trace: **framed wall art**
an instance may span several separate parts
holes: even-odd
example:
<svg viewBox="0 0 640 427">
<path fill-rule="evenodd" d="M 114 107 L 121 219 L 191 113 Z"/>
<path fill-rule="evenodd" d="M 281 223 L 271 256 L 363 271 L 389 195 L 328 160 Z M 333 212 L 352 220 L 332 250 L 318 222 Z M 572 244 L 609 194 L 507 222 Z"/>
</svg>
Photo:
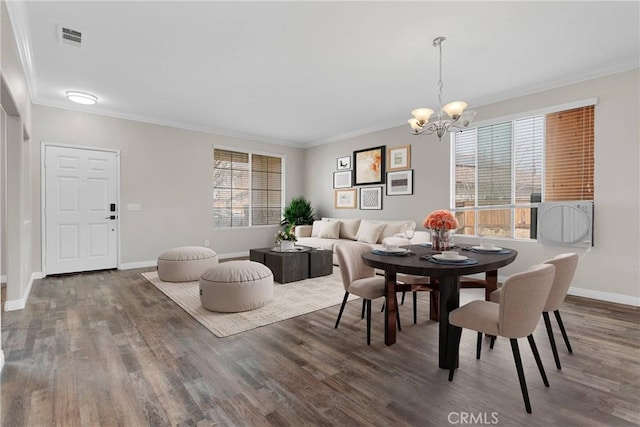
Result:
<svg viewBox="0 0 640 427">
<path fill-rule="evenodd" d="M 334 201 L 336 209 L 356 209 L 356 203 L 357 194 L 356 196 L 357 189 L 348 189 L 346 190 L 335 190 Z"/>
<path fill-rule="evenodd" d="M 399 195 L 409 195 L 413 194 L 413 170 L 405 170 L 403 171 L 387 172 L 386 185 L 386 193 L 388 196 Z"/>
<path fill-rule="evenodd" d="M 382 187 L 366 187 L 360 189 L 360 210 L 382 210 Z"/>
<path fill-rule="evenodd" d="M 385 173 L 385 146 L 381 146 L 362 150 L 354 151 L 353 156 L 353 160 L 355 181 L 355 185 L 379 184 L 384 183 Z"/>
<path fill-rule="evenodd" d="M 338 170 L 342 170 L 351 169 L 351 157 L 349 156 L 344 156 L 346 157 L 341 157 L 337 159 L 337 168 Z"/>
<path fill-rule="evenodd" d="M 404 146 L 400 146 L 388 148 L 387 153 L 387 171 L 406 170 L 411 168 L 410 157 L 410 145 L 406 145 Z"/>
<path fill-rule="evenodd" d="M 349 171 L 338 171 L 333 173 L 334 182 L 332 187 L 336 189 L 339 188 L 348 188 L 352 187 L 352 171 L 348 170 Z"/>
</svg>

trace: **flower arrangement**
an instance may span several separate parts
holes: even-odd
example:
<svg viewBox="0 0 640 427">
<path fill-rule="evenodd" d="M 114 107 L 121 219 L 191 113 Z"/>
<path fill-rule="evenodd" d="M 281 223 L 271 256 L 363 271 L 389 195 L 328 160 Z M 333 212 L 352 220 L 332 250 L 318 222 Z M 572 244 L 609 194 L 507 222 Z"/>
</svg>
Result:
<svg viewBox="0 0 640 427">
<path fill-rule="evenodd" d="M 451 212 L 447 210 L 436 210 L 429 214 L 425 219 L 423 223 L 423 226 L 428 229 L 437 230 L 454 230 L 459 228 L 459 223 L 455 216 Z"/>
<path fill-rule="evenodd" d="M 287 241 L 296 242 L 297 238 L 293 230 L 293 226 L 289 226 L 284 229 L 279 231 L 275 234 L 275 239 L 276 243 L 278 243 L 282 241 Z"/>
<path fill-rule="evenodd" d="M 459 222 L 451 212 L 447 210 L 436 210 L 427 216 L 422 224 L 425 228 L 433 230 L 431 234 L 432 242 L 432 249 L 437 250 L 448 250 L 451 244 L 449 231 L 459 229 Z"/>
</svg>

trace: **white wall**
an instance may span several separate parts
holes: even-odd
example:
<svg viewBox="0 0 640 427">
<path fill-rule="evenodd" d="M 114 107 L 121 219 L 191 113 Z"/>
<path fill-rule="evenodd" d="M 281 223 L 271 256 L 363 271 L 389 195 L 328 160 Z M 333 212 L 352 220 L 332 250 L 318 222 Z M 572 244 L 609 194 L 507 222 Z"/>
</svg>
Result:
<svg viewBox="0 0 640 427">
<path fill-rule="evenodd" d="M 7 182 L 6 190 L 1 195 L 5 202 L 3 207 L 6 211 L 6 225 L 1 237 L 4 256 L 1 260 L 3 264 L 3 273 L 7 277 L 5 309 L 17 309 L 23 307 L 34 279 L 33 268 L 30 255 L 32 242 L 31 202 L 30 159 L 30 147 L 29 138 L 31 118 L 31 104 L 26 80 L 19 57 L 17 46 L 6 7 L 6 2 L 2 1 L 0 5 L 1 14 L 0 21 L 1 47 L 0 58 L 1 84 L 0 101 L 7 115 L 6 128 L 6 158 L 0 170 Z"/>
<path fill-rule="evenodd" d="M 590 251 L 578 250 L 582 257 L 573 285 L 573 293 L 585 296 L 640 305 L 640 152 L 640 73 L 638 69 L 477 108 L 477 122 L 594 97 L 599 99 L 595 112 L 595 245 Z M 323 216 L 412 219 L 420 224 L 431 210 L 449 207 L 450 179 L 450 149 L 448 142 L 439 143 L 434 136 L 412 136 L 407 125 L 308 149 L 305 155 L 308 167 L 306 174 L 307 185 L 305 193 Z M 411 144 L 411 161 L 414 172 L 414 196 L 383 196 L 383 211 L 337 210 L 333 208 L 332 174 L 336 169 L 336 158 L 352 154 L 354 150 L 383 145 L 394 146 Z M 533 242 L 517 241 L 496 241 L 519 251 L 517 261 L 499 272 L 506 276 L 572 248 L 544 247 Z M 468 238 L 457 238 L 458 242 L 473 241 Z"/>
<path fill-rule="evenodd" d="M 125 269 L 154 262 L 162 251 L 176 246 L 203 245 L 205 240 L 210 240 L 212 249 L 221 255 L 248 253 L 249 248 L 273 245 L 273 236 L 279 227 L 273 226 L 223 230 L 214 230 L 212 201 L 213 145 L 285 155 L 285 202 L 303 193 L 304 149 L 261 143 L 204 133 L 35 105 L 33 109 L 33 121 L 32 180 L 35 190 L 33 194 L 34 244 L 32 257 L 35 265 L 41 265 L 40 168 L 40 143 L 53 143 L 120 150 L 120 211 L 121 261 Z M 142 204 L 142 212 L 126 211 L 127 204 Z"/>
</svg>

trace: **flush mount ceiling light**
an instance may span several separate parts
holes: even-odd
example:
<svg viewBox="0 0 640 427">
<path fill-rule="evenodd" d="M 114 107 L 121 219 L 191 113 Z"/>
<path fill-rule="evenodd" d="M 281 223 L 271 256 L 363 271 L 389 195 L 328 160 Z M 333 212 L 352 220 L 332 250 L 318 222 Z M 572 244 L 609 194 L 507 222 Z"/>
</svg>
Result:
<svg viewBox="0 0 640 427">
<path fill-rule="evenodd" d="M 436 133 L 440 141 L 446 132 L 454 132 L 468 127 L 476 113 L 473 111 L 463 111 L 467 106 L 466 102 L 460 101 L 450 102 L 442 107 L 442 90 L 443 86 L 442 77 L 442 43 L 447 39 L 444 37 L 437 37 L 433 42 L 433 46 L 439 48 L 439 79 L 438 84 L 439 90 L 438 97 L 439 105 L 436 120 L 429 123 L 429 118 L 435 111 L 429 108 L 419 108 L 412 111 L 413 118 L 407 120 L 411 127 L 411 132 L 415 135 Z M 443 113 L 447 113 L 448 119 Z"/>
<path fill-rule="evenodd" d="M 75 91 L 66 91 L 66 98 L 73 102 L 85 105 L 93 105 L 97 103 L 97 97 L 93 95 L 81 92 Z"/>
</svg>

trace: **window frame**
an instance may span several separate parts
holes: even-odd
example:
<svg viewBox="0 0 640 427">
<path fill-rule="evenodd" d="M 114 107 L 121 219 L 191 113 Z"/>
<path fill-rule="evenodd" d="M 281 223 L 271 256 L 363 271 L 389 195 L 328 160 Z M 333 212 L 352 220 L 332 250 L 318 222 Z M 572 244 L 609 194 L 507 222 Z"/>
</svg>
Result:
<svg viewBox="0 0 640 427">
<path fill-rule="evenodd" d="M 539 203 L 515 203 L 515 191 L 516 181 L 512 175 L 511 184 L 511 203 L 507 205 L 478 205 L 478 149 L 477 140 L 478 128 L 509 122 L 512 129 L 512 137 L 511 152 L 515 152 L 514 135 L 514 121 L 542 115 L 543 121 L 542 135 L 543 139 L 542 150 L 542 173 L 541 194 L 544 194 L 545 177 L 546 139 L 546 115 L 563 111 L 592 106 L 596 106 L 599 98 L 595 97 L 571 102 L 494 118 L 474 123 L 470 130 L 474 130 L 476 134 L 475 159 L 475 192 L 474 197 L 475 207 L 456 207 L 456 155 L 454 139 L 455 133 L 449 134 L 450 152 L 450 199 L 449 203 L 451 212 L 474 212 L 474 234 L 455 234 L 459 236 L 472 237 L 478 237 L 479 221 L 479 212 L 482 211 L 506 209 L 510 209 L 510 236 L 506 237 L 498 236 L 491 236 L 491 238 L 510 240 L 516 240 L 520 242 L 536 242 L 538 239 L 515 237 L 516 225 L 515 221 L 516 209 L 524 209 L 537 208 Z M 516 157 L 512 155 L 511 162 L 512 174 L 515 172 Z M 594 132 L 596 123 L 594 118 Z"/>
<path fill-rule="evenodd" d="M 213 227 L 214 230 L 224 230 L 257 228 L 261 228 L 279 226 L 280 222 L 276 224 L 269 224 L 253 225 L 253 185 L 252 181 L 253 163 L 253 155 L 272 157 L 281 159 L 281 176 L 280 191 L 281 195 L 280 206 L 280 215 L 281 219 L 285 206 L 285 196 L 286 192 L 285 185 L 286 179 L 285 175 L 287 154 L 268 152 L 257 150 L 253 150 L 214 144 L 212 147 L 212 175 L 215 170 L 215 150 L 221 150 L 247 154 L 249 157 L 249 167 L 248 172 L 249 188 L 248 225 L 244 226 L 227 226 L 221 227 L 215 225 L 215 212 L 213 218 L 214 222 Z M 216 189 L 215 185 L 213 185 L 212 200 Z"/>
</svg>

